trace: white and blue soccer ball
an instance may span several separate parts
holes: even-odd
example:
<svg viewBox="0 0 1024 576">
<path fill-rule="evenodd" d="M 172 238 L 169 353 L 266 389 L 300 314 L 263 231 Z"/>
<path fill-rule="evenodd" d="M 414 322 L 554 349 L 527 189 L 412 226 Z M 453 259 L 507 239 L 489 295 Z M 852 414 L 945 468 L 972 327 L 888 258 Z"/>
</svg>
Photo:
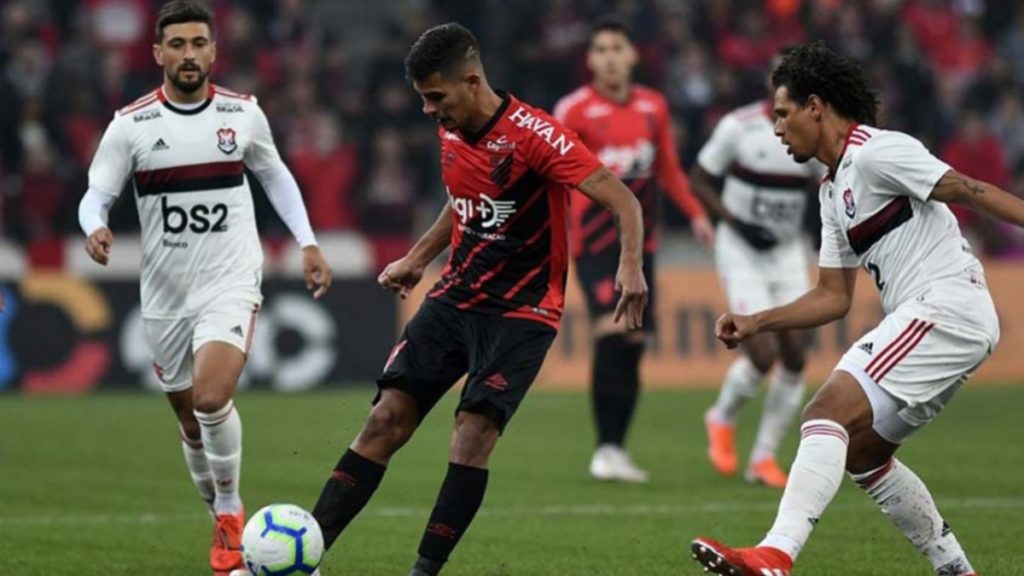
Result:
<svg viewBox="0 0 1024 576">
<path fill-rule="evenodd" d="M 323 537 L 319 526 L 311 514 L 300 507 L 289 504 L 272 504 L 261 509 L 249 519 L 244 529 L 242 537 L 243 556 L 246 567 L 253 576 L 274 576 L 309 575 L 314 574 L 321 561 L 324 549 Z"/>
</svg>

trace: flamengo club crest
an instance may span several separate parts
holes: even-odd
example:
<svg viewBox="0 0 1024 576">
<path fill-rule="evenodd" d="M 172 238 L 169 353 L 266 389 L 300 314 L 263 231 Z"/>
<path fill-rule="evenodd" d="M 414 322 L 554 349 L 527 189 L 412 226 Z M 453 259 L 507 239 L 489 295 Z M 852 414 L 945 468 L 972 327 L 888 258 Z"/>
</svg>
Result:
<svg viewBox="0 0 1024 576">
<path fill-rule="evenodd" d="M 851 189 L 847 188 L 843 193 L 843 199 L 845 206 L 845 213 L 849 218 L 853 218 L 855 214 L 856 208 L 855 201 L 854 203 L 853 193 Z"/>
<path fill-rule="evenodd" d="M 218 143 L 218 147 L 224 154 L 230 154 L 237 149 L 236 134 L 234 130 L 230 128 L 222 128 L 217 131 Z"/>
</svg>

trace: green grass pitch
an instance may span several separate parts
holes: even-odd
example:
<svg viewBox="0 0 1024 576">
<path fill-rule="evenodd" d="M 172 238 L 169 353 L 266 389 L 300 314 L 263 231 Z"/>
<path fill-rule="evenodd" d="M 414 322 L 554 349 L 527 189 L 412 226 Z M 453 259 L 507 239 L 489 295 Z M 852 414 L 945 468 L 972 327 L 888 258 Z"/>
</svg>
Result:
<svg viewBox="0 0 1024 576">
<path fill-rule="evenodd" d="M 701 534 L 741 545 L 756 542 L 771 523 L 779 493 L 714 476 L 705 461 L 701 414 L 714 396 L 705 392 L 655 392 L 644 396 L 630 444 L 638 462 L 652 472 L 652 482 L 644 487 L 596 483 L 585 475 L 593 440 L 585 394 L 534 392 L 528 398 L 496 450 L 488 494 L 482 510 L 444 573 L 451 576 L 682 575 L 702 573 L 688 554 L 688 540 Z M 160 396 L 100 394 L 71 399 L 0 397 L 0 553 L 6 573 L 20 575 L 204 575 L 211 527 L 185 471 L 172 414 Z M 908 443 L 900 457 L 926 480 L 981 575 L 1024 575 L 1024 435 L 1020 418 L 1024 388 L 967 386 L 938 420 Z M 250 512 L 270 502 L 290 502 L 311 508 L 330 469 L 364 419 L 372 392 L 368 390 L 290 396 L 250 393 L 237 398 L 245 429 L 242 492 Z M 393 462 L 376 497 L 342 537 L 323 564 L 323 575 L 405 575 L 413 562 L 418 541 L 444 473 L 454 394 L 450 394 Z M 816 531 L 797 566 L 797 575 L 929 575 L 929 565 L 848 480 Z M 739 437 L 744 455 L 750 446 L 760 406 L 744 411 Z M 788 463 L 795 449 L 793 433 L 783 450 Z"/>
</svg>

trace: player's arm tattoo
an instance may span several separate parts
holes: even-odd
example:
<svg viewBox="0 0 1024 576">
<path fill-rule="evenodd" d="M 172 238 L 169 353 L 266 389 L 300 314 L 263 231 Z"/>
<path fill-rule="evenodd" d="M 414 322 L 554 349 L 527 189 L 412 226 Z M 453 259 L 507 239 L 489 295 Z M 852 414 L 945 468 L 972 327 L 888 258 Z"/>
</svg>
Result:
<svg viewBox="0 0 1024 576">
<path fill-rule="evenodd" d="M 955 171 L 950 171 L 939 180 L 933 192 L 933 197 L 937 200 L 945 202 L 970 201 L 986 193 L 984 185 L 978 181 Z"/>
<path fill-rule="evenodd" d="M 601 169 L 595 174 L 581 183 L 580 188 L 589 195 L 595 194 L 603 184 L 614 177 L 608 169 Z"/>
</svg>

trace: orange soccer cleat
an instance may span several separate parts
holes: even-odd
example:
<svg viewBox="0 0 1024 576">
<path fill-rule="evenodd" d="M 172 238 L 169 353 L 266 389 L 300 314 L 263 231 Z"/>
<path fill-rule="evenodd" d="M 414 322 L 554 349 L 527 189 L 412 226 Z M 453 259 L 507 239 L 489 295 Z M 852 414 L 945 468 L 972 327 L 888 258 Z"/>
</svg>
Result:
<svg viewBox="0 0 1024 576">
<path fill-rule="evenodd" d="M 745 478 L 749 483 L 762 484 L 774 488 L 780 489 L 785 488 L 788 478 L 787 474 L 780 468 L 774 458 L 771 457 L 750 463 L 745 473 Z"/>
<path fill-rule="evenodd" d="M 735 448 L 735 427 L 731 424 L 718 423 L 713 416 L 713 408 L 705 413 L 705 426 L 708 439 L 708 447 L 707 454 L 715 470 L 726 476 L 731 476 L 736 474 L 738 466 L 738 460 Z"/>
<path fill-rule="evenodd" d="M 245 522 L 244 513 L 237 514 L 217 514 L 216 518 L 210 555 L 210 565 L 214 572 L 218 576 L 229 574 L 231 571 L 244 568 L 241 540 Z"/>
<path fill-rule="evenodd" d="M 762 546 L 751 548 L 742 548 L 732 549 L 713 540 L 702 538 L 698 538 L 691 543 L 692 556 L 710 573 L 729 576 L 790 576 L 793 566 L 792 559 L 784 552 L 775 548 Z"/>
</svg>

